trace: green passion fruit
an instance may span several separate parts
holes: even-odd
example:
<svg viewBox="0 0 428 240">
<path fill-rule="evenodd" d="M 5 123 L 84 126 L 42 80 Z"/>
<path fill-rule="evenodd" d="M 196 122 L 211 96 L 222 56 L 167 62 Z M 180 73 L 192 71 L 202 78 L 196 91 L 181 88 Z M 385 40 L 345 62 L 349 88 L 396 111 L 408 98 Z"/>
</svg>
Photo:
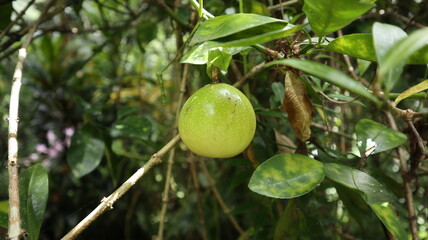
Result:
<svg viewBox="0 0 428 240">
<path fill-rule="evenodd" d="M 256 125 L 256 119 L 254 110 L 250 102 L 242 92 L 236 88 L 230 85 L 221 83 L 207 85 L 197 91 L 186 101 L 181 110 L 178 121 L 178 127 L 181 138 L 185 145 L 193 152 L 201 156 L 216 158 L 225 158 L 232 157 L 242 152 L 250 143 L 254 137 Z"/>
</svg>

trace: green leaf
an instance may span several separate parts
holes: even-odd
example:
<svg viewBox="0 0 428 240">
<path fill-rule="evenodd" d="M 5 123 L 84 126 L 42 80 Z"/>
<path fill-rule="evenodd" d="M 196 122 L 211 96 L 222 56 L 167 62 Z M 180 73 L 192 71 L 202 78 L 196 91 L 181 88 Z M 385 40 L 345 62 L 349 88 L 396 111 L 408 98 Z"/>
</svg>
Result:
<svg viewBox="0 0 428 240">
<path fill-rule="evenodd" d="M 376 54 L 378 62 L 380 67 L 384 64 L 387 52 L 392 49 L 394 50 L 398 41 L 407 37 L 407 34 L 401 29 L 393 25 L 378 23 L 377 21 L 373 26 L 373 45 L 376 50 Z M 391 68 L 387 71 L 382 74 L 381 80 L 383 83 L 387 92 L 389 92 L 397 82 L 401 75 L 403 68 L 406 59 L 402 59 L 400 55 L 400 60 L 397 64 L 395 68 Z"/>
<path fill-rule="evenodd" d="M 375 148 L 372 154 L 374 154 L 392 149 L 403 144 L 407 141 L 407 136 L 401 132 L 391 129 L 384 125 L 369 119 L 362 119 L 355 125 L 355 131 L 357 135 L 357 140 L 362 144 L 360 148 L 360 153 L 364 152 L 368 146 L 368 142 L 375 142 Z"/>
<path fill-rule="evenodd" d="M 428 79 L 408 89 L 400 94 L 395 100 L 393 104 L 395 106 L 401 101 L 415 94 L 425 90 L 428 89 Z"/>
<path fill-rule="evenodd" d="M 294 199 L 287 202 L 287 205 L 285 210 L 281 215 L 276 225 L 274 235 L 274 240 L 285 240 L 285 239 L 289 240 L 310 239 L 306 237 L 302 237 L 302 234 L 313 232 L 308 228 L 308 224 L 304 215 L 302 211 L 298 207 L 295 199 Z"/>
<path fill-rule="evenodd" d="M 305 25 L 293 25 L 289 24 L 285 26 L 282 24 L 270 24 L 273 26 L 277 26 L 280 28 L 274 28 L 270 30 L 263 26 L 259 28 L 265 32 L 259 33 L 258 29 L 251 29 L 235 35 L 217 40 L 216 46 L 229 47 L 237 47 L 248 46 L 267 42 L 281 38 L 283 38 L 303 29 Z"/>
<path fill-rule="evenodd" d="M 346 166 L 338 164 L 332 163 L 326 163 L 325 166 L 325 172 L 326 176 L 332 180 L 349 188 L 360 191 L 363 195 L 363 199 L 369 204 L 375 203 L 392 202 L 394 199 L 392 194 L 381 184 L 375 179 L 366 173 L 356 169 Z"/>
<path fill-rule="evenodd" d="M 251 178 L 248 186 L 253 191 L 259 194 L 275 198 L 294 198 L 305 194 L 309 192 L 319 184 L 325 177 L 323 165 L 322 163 L 306 156 L 297 154 L 279 154 L 267 160 L 257 167 Z"/>
<path fill-rule="evenodd" d="M 100 139 L 95 136 L 96 135 L 91 126 L 85 124 L 85 126 L 77 130 L 73 136 L 71 141 L 71 145 L 67 153 L 67 161 L 71 168 L 73 174 L 78 178 L 79 178 L 91 172 L 98 166 L 101 161 L 103 155 L 104 149 L 104 142 Z"/>
<path fill-rule="evenodd" d="M 111 135 L 114 137 L 123 136 L 136 138 L 143 139 L 148 139 L 152 127 L 151 123 L 148 119 L 143 116 L 137 116 L 133 115 L 135 116 L 130 116 L 125 118 L 125 119 L 117 121 L 113 124 L 111 131 Z"/>
<path fill-rule="evenodd" d="M 11 15 L 13 11 L 13 6 L 11 2 L 10 3 L 0 4 L 0 32 L 4 29 L 10 24 L 11 20 Z"/>
<path fill-rule="evenodd" d="M 409 57 L 406 62 L 408 63 L 406 64 L 428 64 L 428 44 L 426 44 L 426 45 L 413 53 Z"/>
<path fill-rule="evenodd" d="M 216 67 L 224 71 L 228 69 L 230 62 L 232 58 L 232 54 L 230 52 L 227 48 L 217 47 L 218 48 L 213 48 L 209 50 L 208 56 L 207 69 L 207 73 L 211 78 L 212 68 L 212 67 Z"/>
<path fill-rule="evenodd" d="M 20 178 L 20 209 L 22 225 L 24 229 L 30 236 L 26 239 L 35 240 L 39 239 L 39 234 L 40 230 L 43 220 L 48 197 L 49 185 L 48 174 L 45 168 L 40 165 L 42 164 L 37 164 L 33 166 L 26 169 L 21 173 Z"/>
<path fill-rule="evenodd" d="M 284 26 L 288 23 L 284 21 L 279 19 L 254 14 L 242 13 L 237 13 L 239 14 L 224 15 L 208 19 L 208 20 L 202 23 L 196 31 L 192 39 L 189 44 L 191 45 L 202 42 L 206 41 L 213 40 L 225 37 L 235 34 L 242 31 L 262 26 L 262 27 L 257 30 L 263 30 L 263 28 L 269 28 L 268 24 L 275 23 L 279 23 Z"/>
<path fill-rule="evenodd" d="M 374 212 L 382 222 L 389 231 L 399 240 L 405 240 L 409 239 L 405 230 L 403 227 L 403 223 L 398 217 L 395 213 L 392 207 L 389 203 L 385 202 L 385 203 L 370 204 L 370 206 Z"/>
<path fill-rule="evenodd" d="M 400 41 L 385 53 L 382 65 L 380 65 L 378 73 L 380 78 L 382 78 L 392 69 L 396 68 L 401 67 L 403 61 L 405 61 L 413 54 L 417 51 L 421 49 L 428 52 L 428 46 L 427 48 L 428 40 L 428 28 L 423 28 L 416 31 L 412 33 L 407 37 Z M 425 57 L 428 53 L 426 52 L 424 53 Z"/>
<path fill-rule="evenodd" d="M 3 200 L 5 201 L 0 201 L 0 227 L 7 228 L 8 226 L 8 200 Z"/>
<path fill-rule="evenodd" d="M 373 41 L 372 34 L 350 34 L 337 38 L 331 42 L 326 48 L 327 51 L 332 51 L 338 53 L 344 54 L 361 59 L 372 61 L 376 61 L 376 54 L 373 45 Z"/>
<path fill-rule="evenodd" d="M 339 184 L 334 184 L 335 189 L 336 189 L 341 201 L 342 201 L 351 216 L 357 221 L 360 226 L 363 226 L 363 224 L 370 213 L 370 209 L 369 207 L 362 197 L 360 193 L 352 190 Z"/>
<path fill-rule="evenodd" d="M 309 23 L 313 31 L 319 36 L 324 36 L 337 30 L 349 24 L 363 14 L 375 6 L 374 2 L 377 0 L 367 0 L 363 1 L 355 0 L 305 0 L 304 3 L 303 10 L 306 14 L 308 18 Z"/>
<path fill-rule="evenodd" d="M 274 65 L 283 64 L 295 68 L 331 83 L 349 91 L 355 94 L 359 95 L 368 99 L 378 104 L 380 103 L 375 96 L 371 93 L 361 84 L 344 73 L 340 71 L 320 63 L 307 60 L 293 59 L 290 58 L 271 62 L 265 65 L 265 67 L 269 67 Z"/>
<path fill-rule="evenodd" d="M 199 64 L 199 65 L 206 64 L 208 61 L 208 54 L 210 50 L 210 49 L 215 48 L 218 43 L 212 41 L 208 41 L 201 44 L 195 46 L 185 54 L 182 58 L 180 62 L 182 63 Z M 229 47 L 231 48 L 227 48 L 231 55 L 234 55 L 242 51 L 249 49 L 251 49 L 251 47 Z"/>
</svg>

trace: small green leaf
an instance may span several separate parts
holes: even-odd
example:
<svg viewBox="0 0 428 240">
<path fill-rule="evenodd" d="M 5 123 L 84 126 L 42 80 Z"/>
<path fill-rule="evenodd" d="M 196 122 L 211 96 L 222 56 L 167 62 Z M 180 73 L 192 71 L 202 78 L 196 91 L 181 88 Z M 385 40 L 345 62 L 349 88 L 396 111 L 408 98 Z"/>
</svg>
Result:
<svg viewBox="0 0 428 240">
<path fill-rule="evenodd" d="M 373 41 L 372 34 L 350 34 L 337 38 L 331 42 L 326 48 L 327 51 L 332 51 L 338 53 L 344 54 L 361 59 L 372 61 L 376 61 L 376 54 L 373 45 Z"/>
<path fill-rule="evenodd" d="M 384 64 L 387 52 L 392 49 L 394 50 L 398 41 L 407 37 L 407 34 L 401 29 L 393 25 L 388 24 L 384 24 L 376 22 L 373 26 L 373 45 L 375 49 L 378 62 L 380 67 Z M 388 71 L 383 74 L 381 80 L 387 92 L 389 92 L 394 86 L 400 77 L 406 60 L 400 56 L 401 61 L 397 62 L 397 67 L 388 69 Z"/>
<path fill-rule="evenodd" d="M 95 136 L 93 129 L 89 125 L 85 125 L 85 126 L 77 130 L 73 136 L 71 141 L 71 145 L 67 153 L 67 161 L 71 168 L 74 175 L 79 178 L 91 172 L 98 166 L 101 161 L 103 155 L 104 149 L 104 142 L 100 139 Z"/>
<path fill-rule="evenodd" d="M 362 197 L 360 193 L 348 188 L 343 186 L 339 184 L 334 184 L 334 186 L 337 191 L 341 200 L 351 216 L 357 221 L 360 226 L 363 226 L 363 224 L 370 213 L 370 209 L 369 207 Z"/>
<path fill-rule="evenodd" d="M 7 228 L 8 226 L 8 200 L 3 200 L 5 201 L 0 201 L 0 227 Z"/>
<path fill-rule="evenodd" d="M 395 100 L 393 104 L 395 106 L 401 101 L 415 94 L 425 90 L 428 89 L 428 79 L 408 89 L 400 94 Z"/>
<path fill-rule="evenodd" d="M 209 50 L 208 57 L 207 68 L 207 72 L 208 76 L 211 76 L 211 71 L 213 66 L 225 71 L 228 69 L 232 56 L 228 49 L 227 48 L 217 47 L 218 48 L 213 48 Z"/>
<path fill-rule="evenodd" d="M 275 65 L 281 64 L 296 68 L 307 73 L 322 79 L 328 82 L 338 86 L 351 92 L 366 98 L 378 104 L 379 102 L 375 96 L 371 93 L 361 84 L 344 73 L 340 71 L 320 63 L 307 60 L 293 59 L 290 58 L 271 62 L 265 65 L 265 67 L 269 67 Z"/>
<path fill-rule="evenodd" d="M 306 156 L 297 154 L 279 154 L 267 160 L 257 167 L 251 178 L 248 186 L 253 191 L 259 194 L 275 198 L 294 198 L 305 194 L 309 192 L 319 184 L 325 177 L 323 165 L 322 163 Z"/>
<path fill-rule="evenodd" d="M 369 119 L 362 119 L 355 125 L 355 131 L 357 135 L 357 139 L 360 143 L 362 147 L 360 150 L 361 154 L 367 147 L 367 142 L 375 142 L 375 148 L 372 154 L 374 154 L 392 149 L 403 144 L 407 141 L 407 136 L 401 132 L 391 129 L 384 125 Z"/>
<path fill-rule="evenodd" d="M 39 239 L 39 235 L 40 229 L 42 225 L 43 220 L 48 197 L 49 186 L 48 175 L 47 171 L 39 163 L 33 166 L 26 169 L 21 173 L 20 178 L 20 210 L 22 222 L 22 228 L 30 235 L 27 239 L 31 240 L 35 240 Z"/>
<path fill-rule="evenodd" d="M 374 212 L 382 222 L 389 231 L 399 240 L 405 240 L 409 239 L 405 230 L 403 227 L 403 223 L 395 213 L 390 204 L 391 203 L 384 202 L 386 203 L 382 203 L 370 204 L 370 206 Z"/>
<path fill-rule="evenodd" d="M 363 1 L 355 0 L 305 0 L 304 3 L 303 10 L 306 14 L 308 18 L 309 23 L 312 29 L 317 35 L 321 37 L 333 32 L 349 24 L 363 14 L 375 6 L 374 2 L 377 0 L 367 0 Z"/>
<path fill-rule="evenodd" d="M 366 173 L 356 169 L 346 166 L 338 164 L 332 163 L 326 163 L 325 166 L 325 173 L 328 178 L 349 188 L 357 190 L 361 192 L 364 199 L 368 204 L 376 203 L 391 202 L 394 200 L 393 195 L 381 184 L 375 179 Z"/>
<path fill-rule="evenodd" d="M 427 42 L 428 44 L 428 28 L 424 28 L 416 31 L 412 33 L 407 37 L 403 39 L 396 44 L 385 54 L 383 64 L 379 66 L 379 77 L 384 77 L 391 69 L 396 68 L 401 66 L 402 62 L 407 60 L 411 55 L 416 53 L 419 49 L 419 52 L 424 51 L 428 51 Z M 422 55 L 427 55 L 428 53 L 426 52 Z"/>
<path fill-rule="evenodd" d="M 191 45 L 202 42 L 221 38 L 229 36 L 245 30 L 261 26 L 265 27 L 272 23 L 281 23 L 285 25 L 288 23 L 279 19 L 263 16 L 255 14 L 241 13 L 237 13 L 239 14 L 224 15 L 208 19 L 208 20 L 202 23 L 196 31 L 192 39 L 189 44 Z"/>
<path fill-rule="evenodd" d="M 113 125 L 111 131 L 111 135 L 114 137 L 123 136 L 136 138 L 143 139 L 147 139 L 151 131 L 152 126 L 150 121 L 146 118 L 143 116 L 138 116 L 132 115 L 134 116 L 129 116 L 122 120 L 116 121 Z"/>
</svg>

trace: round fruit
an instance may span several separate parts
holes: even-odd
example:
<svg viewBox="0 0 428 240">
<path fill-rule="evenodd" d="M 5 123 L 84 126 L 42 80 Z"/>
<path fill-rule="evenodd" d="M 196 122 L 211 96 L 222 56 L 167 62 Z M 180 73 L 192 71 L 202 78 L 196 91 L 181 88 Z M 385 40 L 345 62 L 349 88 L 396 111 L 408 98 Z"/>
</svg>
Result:
<svg viewBox="0 0 428 240">
<path fill-rule="evenodd" d="M 216 158 L 226 158 L 234 156 L 240 153 L 247 147 L 254 137 L 256 122 L 254 110 L 251 104 L 244 94 L 233 86 L 222 83 L 216 84 L 209 84 L 200 89 L 188 99 L 181 110 L 178 121 L 178 127 L 181 138 L 187 147 L 193 152 L 202 156 Z"/>
</svg>

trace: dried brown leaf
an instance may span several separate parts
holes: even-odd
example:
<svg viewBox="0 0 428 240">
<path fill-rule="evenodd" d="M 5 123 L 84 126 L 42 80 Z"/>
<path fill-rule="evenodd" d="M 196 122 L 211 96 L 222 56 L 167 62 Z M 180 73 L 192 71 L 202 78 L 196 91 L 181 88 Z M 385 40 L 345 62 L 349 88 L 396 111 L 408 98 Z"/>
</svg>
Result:
<svg viewBox="0 0 428 240">
<path fill-rule="evenodd" d="M 306 86 L 297 74 L 291 71 L 287 71 L 285 78 L 285 97 L 283 103 L 283 109 L 288 115 L 288 119 L 292 127 L 296 133 L 299 140 L 304 142 L 310 138 L 311 132 L 310 127 L 312 119 L 312 106 L 309 98 L 306 92 Z"/>
</svg>

